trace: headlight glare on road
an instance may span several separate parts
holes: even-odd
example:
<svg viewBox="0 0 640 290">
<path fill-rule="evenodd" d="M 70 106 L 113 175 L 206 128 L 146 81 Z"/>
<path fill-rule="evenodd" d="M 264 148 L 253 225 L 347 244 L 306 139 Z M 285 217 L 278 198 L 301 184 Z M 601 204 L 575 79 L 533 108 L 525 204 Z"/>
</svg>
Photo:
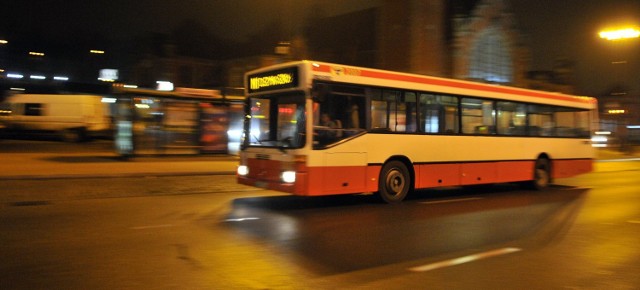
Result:
<svg viewBox="0 0 640 290">
<path fill-rule="evenodd" d="M 295 171 L 284 171 L 281 176 L 282 181 L 286 183 L 294 183 L 296 178 L 296 174 Z"/>
<path fill-rule="evenodd" d="M 239 165 L 237 169 L 237 174 L 241 176 L 245 176 L 248 175 L 249 171 L 249 170 L 248 166 L 244 165 Z"/>
</svg>

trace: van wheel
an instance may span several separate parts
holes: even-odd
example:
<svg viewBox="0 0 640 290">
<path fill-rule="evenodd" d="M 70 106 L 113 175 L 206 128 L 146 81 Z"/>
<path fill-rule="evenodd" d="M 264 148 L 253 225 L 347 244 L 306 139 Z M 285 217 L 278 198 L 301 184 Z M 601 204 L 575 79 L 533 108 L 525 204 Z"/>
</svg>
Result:
<svg viewBox="0 0 640 290">
<path fill-rule="evenodd" d="M 82 131 L 78 129 L 66 129 L 61 132 L 63 141 L 68 142 L 74 143 L 82 141 L 83 137 Z"/>
<path fill-rule="evenodd" d="M 540 158 L 536 160 L 534 168 L 534 173 L 533 180 L 530 181 L 529 187 L 536 190 L 543 190 L 549 187 L 552 181 L 551 176 L 551 165 L 549 159 L 545 158 Z"/>
<path fill-rule="evenodd" d="M 397 203 L 402 201 L 408 193 L 411 187 L 411 179 L 409 171 L 404 163 L 399 161 L 394 160 L 387 163 L 382 168 L 379 180 L 379 186 L 378 197 L 383 201 L 387 203 Z"/>
</svg>

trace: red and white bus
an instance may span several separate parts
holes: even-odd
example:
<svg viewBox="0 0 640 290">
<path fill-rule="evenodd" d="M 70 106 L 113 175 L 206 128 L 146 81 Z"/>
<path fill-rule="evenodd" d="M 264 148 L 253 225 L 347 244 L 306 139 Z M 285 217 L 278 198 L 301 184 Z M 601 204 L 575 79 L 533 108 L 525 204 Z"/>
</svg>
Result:
<svg viewBox="0 0 640 290">
<path fill-rule="evenodd" d="M 590 142 L 591 125 L 597 122 L 597 103 L 594 98 L 582 97 L 502 86 L 312 61 L 300 61 L 277 65 L 248 72 L 245 76 L 246 103 L 244 132 L 237 175 L 239 183 L 305 196 L 311 196 L 375 192 L 386 202 L 399 202 L 414 189 L 496 183 L 525 182 L 539 189 L 547 187 L 554 178 L 564 178 L 591 171 L 595 153 Z"/>
</svg>

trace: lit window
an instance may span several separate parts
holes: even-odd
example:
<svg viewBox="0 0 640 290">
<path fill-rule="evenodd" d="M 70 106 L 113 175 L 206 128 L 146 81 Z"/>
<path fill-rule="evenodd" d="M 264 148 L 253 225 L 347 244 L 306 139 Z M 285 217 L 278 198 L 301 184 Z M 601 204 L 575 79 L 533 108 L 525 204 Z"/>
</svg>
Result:
<svg viewBox="0 0 640 290">
<path fill-rule="evenodd" d="M 513 72 L 511 55 L 509 49 L 508 43 L 502 33 L 501 29 L 498 25 L 494 24 L 487 28 L 479 34 L 475 43 L 471 51 L 469 77 L 472 79 L 476 79 L 489 82 L 508 83 L 512 82 L 512 78 Z"/>
</svg>

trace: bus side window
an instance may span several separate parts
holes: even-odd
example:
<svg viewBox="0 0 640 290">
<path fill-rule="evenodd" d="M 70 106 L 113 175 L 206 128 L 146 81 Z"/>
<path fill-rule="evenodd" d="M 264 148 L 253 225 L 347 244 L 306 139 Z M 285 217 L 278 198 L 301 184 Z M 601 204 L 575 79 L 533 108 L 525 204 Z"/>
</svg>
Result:
<svg viewBox="0 0 640 290">
<path fill-rule="evenodd" d="M 574 109 L 562 109 L 554 113 L 555 114 L 554 118 L 556 122 L 556 132 L 557 136 L 562 137 L 576 137 L 584 135 L 580 133 L 580 129 L 578 117 L 578 111 Z"/>
<path fill-rule="evenodd" d="M 387 115 L 388 109 L 388 105 L 386 101 L 382 99 L 382 94 L 381 90 L 377 89 L 367 89 L 367 95 L 369 96 L 371 101 L 370 108 L 371 115 L 370 116 L 370 124 L 369 129 L 374 130 L 388 130 L 388 119 Z"/>
<path fill-rule="evenodd" d="M 517 135 L 521 136 L 526 134 L 526 105 L 524 104 L 513 102 L 497 101 L 497 133 L 504 135 Z"/>
<path fill-rule="evenodd" d="M 348 114 L 348 128 L 355 129 L 361 128 L 360 123 L 360 115 L 361 113 L 359 108 L 361 107 L 354 103 L 349 107 Z"/>
<path fill-rule="evenodd" d="M 430 94 L 426 94 L 422 93 L 424 94 L 420 94 L 420 123 L 419 121 L 421 131 L 427 133 L 441 133 L 444 126 L 444 121 L 442 117 L 443 113 L 443 109 L 442 105 L 438 102 L 438 96 Z"/>
<path fill-rule="evenodd" d="M 383 90 L 383 98 L 387 103 L 388 109 L 387 113 L 388 125 L 389 130 L 395 132 L 404 132 L 406 124 L 406 108 L 405 103 L 401 102 L 400 95 L 400 91 L 388 90 Z"/>
<path fill-rule="evenodd" d="M 576 133 L 578 137 L 586 137 L 586 138 L 590 137 L 589 125 L 590 125 L 589 111 L 585 110 L 581 110 L 583 111 L 579 111 L 575 112 L 575 119 L 576 117 L 575 127 Z"/>
<path fill-rule="evenodd" d="M 554 136 L 554 127 L 553 112 L 554 108 L 549 106 L 539 105 L 529 105 L 527 109 L 528 115 L 528 136 Z"/>
<path fill-rule="evenodd" d="M 419 97 L 420 106 L 419 123 L 420 132 L 431 133 L 435 133 L 454 134 L 459 133 L 458 118 L 458 98 L 453 96 L 427 94 L 422 92 Z"/>
<path fill-rule="evenodd" d="M 462 98 L 462 117 L 463 133 L 468 134 L 495 134 L 495 112 L 492 101 L 490 101 L 472 98 Z"/>
<path fill-rule="evenodd" d="M 415 93 L 409 92 L 404 92 L 402 100 L 404 104 L 406 113 L 405 117 L 406 123 L 405 132 L 412 133 L 417 131 L 417 103 L 417 98 Z"/>
<path fill-rule="evenodd" d="M 345 116 L 343 124 L 343 130 L 346 138 L 348 137 L 356 135 L 363 131 L 364 126 L 362 122 L 365 118 L 363 117 L 366 115 L 363 109 L 365 99 L 360 97 L 356 98 L 354 96 L 351 100 L 347 110 L 345 112 Z"/>
</svg>

